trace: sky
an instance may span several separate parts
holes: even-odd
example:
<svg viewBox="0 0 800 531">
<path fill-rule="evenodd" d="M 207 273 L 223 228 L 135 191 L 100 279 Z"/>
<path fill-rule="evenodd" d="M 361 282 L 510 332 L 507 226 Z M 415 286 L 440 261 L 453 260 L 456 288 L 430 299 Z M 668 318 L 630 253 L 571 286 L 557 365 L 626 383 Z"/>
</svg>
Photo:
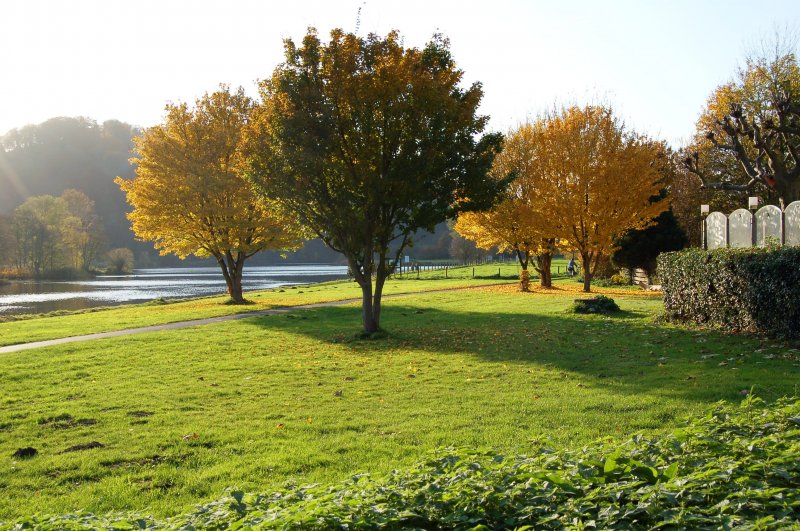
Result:
<svg viewBox="0 0 800 531">
<path fill-rule="evenodd" d="M 161 122 L 167 102 L 191 102 L 223 83 L 243 87 L 255 97 L 257 80 L 267 78 L 282 59 L 284 38 L 300 41 L 310 26 L 316 27 L 323 38 L 336 26 L 361 35 L 399 30 L 407 47 L 421 47 L 437 32 L 449 37 L 454 58 L 464 73 L 464 83 L 482 82 L 485 94 L 479 111 L 490 116 L 489 129 L 503 132 L 558 105 L 609 103 L 630 128 L 679 146 L 690 139 L 697 119 L 713 89 L 732 78 L 748 54 L 756 53 L 777 34 L 796 36 L 800 27 L 800 3 L 796 0 L 678 0 L 420 1 L 344 0 L 340 1 L 194 0 L 4 0 L 0 6 L 0 133 L 57 116 L 84 116 L 100 121 L 115 119 L 145 127 Z"/>
</svg>

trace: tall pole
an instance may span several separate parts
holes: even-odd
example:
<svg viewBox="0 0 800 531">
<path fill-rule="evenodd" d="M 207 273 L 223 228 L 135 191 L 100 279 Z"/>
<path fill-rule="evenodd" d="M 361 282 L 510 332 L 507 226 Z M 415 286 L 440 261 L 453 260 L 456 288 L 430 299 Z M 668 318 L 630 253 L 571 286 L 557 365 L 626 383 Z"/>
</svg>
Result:
<svg viewBox="0 0 800 531">
<path fill-rule="evenodd" d="M 707 227 L 706 218 L 709 214 L 710 208 L 708 204 L 701 204 L 700 208 L 702 220 L 701 229 L 701 244 L 703 250 L 707 250 L 708 245 L 707 238 Z"/>
<path fill-rule="evenodd" d="M 754 247 L 757 245 L 757 230 L 756 219 L 755 215 L 758 208 L 759 198 L 757 197 L 748 197 L 748 207 L 751 213 L 751 246 Z"/>
</svg>

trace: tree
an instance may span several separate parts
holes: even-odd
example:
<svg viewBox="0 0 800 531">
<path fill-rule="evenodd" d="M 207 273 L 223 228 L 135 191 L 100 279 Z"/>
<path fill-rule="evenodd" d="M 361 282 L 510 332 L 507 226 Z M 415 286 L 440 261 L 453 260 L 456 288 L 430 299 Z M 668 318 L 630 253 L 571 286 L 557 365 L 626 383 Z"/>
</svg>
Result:
<svg viewBox="0 0 800 531">
<path fill-rule="evenodd" d="M 267 198 L 256 195 L 241 173 L 243 131 L 254 105 L 241 88 L 233 93 L 223 86 L 220 90 L 197 100 L 195 108 L 191 110 L 186 104 L 168 105 L 165 123 L 148 129 L 135 139 L 136 178 L 126 181 L 119 177 L 115 181 L 127 195 L 127 200 L 134 208 L 128 216 L 137 238 L 154 241 L 162 255 L 172 253 L 182 258 L 190 255 L 214 257 L 223 273 L 231 300 L 242 303 L 242 274 L 245 260 L 263 249 L 294 249 L 300 247 L 302 235 L 293 219 Z"/>
<path fill-rule="evenodd" d="M 65 233 L 76 225 L 76 221 L 69 213 L 66 202 L 61 198 L 46 195 L 29 198 L 21 205 L 15 209 L 13 216 L 13 226 L 17 257 L 17 268 L 22 271 L 28 271 L 37 277 L 64 265 L 65 247 Z"/>
<path fill-rule="evenodd" d="M 133 271 L 134 265 L 134 256 L 132 250 L 125 248 L 116 248 L 109 251 L 106 255 L 109 267 L 107 271 L 112 273 L 119 274 L 129 273 Z"/>
<path fill-rule="evenodd" d="M 641 268 L 650 276 L 655 272 L 657 256 L 663 252 L 677 251 L 683 248 L 687 242 L 686 234 L 680 227 L 671 208 L 663 212 L 654 219 L 654 224 L 642 230 L 633 230 L 626 233 L 616 242 L 618 248 L 611 257 L 613 262 L 616 266 L 630 269 Z"/>
<path fill-rule="evenodd" d="M 95 210 L 95 202 L 82 192 L 74 189 L 66 189 L 61 196 L 72 219 L 69 229 L 65 231 L 65 239 L 72 252 L 73 258 L 73 266 L 77 269 L 82 268 L 88 271 L 96 260 L 106 240 L 102 222 Z"/>
<path fill-rule="evenodd" d="M 496 183 L 485 178 L 503 137 L 498 134 L 483 134 L 488 118 L 476 114 L 483 92 L 478 82 L 465 89 L 459 86 L 463 76 L 451 56 L 448 41 L 437 35 L 422 49 L 404 48 L 396 31 L 383 38 L 373 34 L 363 38 L 334 29 L 329 43 L 324 46 L 311 28 L 299 48 L 292 40 L 285 40 L 285 60 L 261 86 L 263 102 L 252 138 L 254 156 L 250 162 L 251 177 L 266 195 L 278 198 L 330 247 L 344 255 L 362 292 L 362 315 L 365 334 L 379 330 L 382 292 L 385 280 L 393 271 L 417 228 L 432 231 L 436 224 L 463 211 L 489 206 L 499 189 Z"/>
<path fill-rule="evenodd" d="M 12 224 L 12 220 L 10 216 L 0 215 L 0 269 L 14 265 L 14 257 L 16 253 L 16 243 L 14 240 Z"/>
<path fill-rule="evenodd" d="M 689 231 L 693 231 L 692 235 L 699 238 L 700 220 L 697 198 L 697 178 L 687 178 L 688 173 L 681 163 L 679 154 L 672 150 L 667 144 L 662 142 L 658 147 L 659 153 L 654 165 L 661 176 L 662 189 L 652 201 L 669 200 L 669 208 L 653 219 L 653 224 L 646 228 L 627 232 L 615 242 L 617 247 L 610 259 L 615 268 L 644 269 L 650 277 L 655 273 L 657 256 L 663 252 L 677 251 L 685 247 L 689 241 Z"/>
<path fill-rule="evenodd" d="M 474 242 L 461 236 L 457 231 L 453 230 L 450 234 L 450 243 L 448 247 L 448 252 L 449 256 L 464 265 L 477 261 L 480 257 L 481 253 Z"/>
<path fill-rule="evenodd" d="M 500 252 L 514 252 L 520 264 L 520 291 L 529 291 L 530 275 L 528 270 L 529 264 L 533 263 L 543 287 L 552 287 L 551 264 L 556 247 L 555 230 L 552 225 L 552 214 L 543 212 L 537 206 L 538 194 L 549 185 L 547 176 L 537 162 L 547 148 L 545 131 L 541 124 L 526 124 L 509 133 L 502 151 L 495 159 L 492 170 L 492 178 L 503 179 L 505 175 L 514 175 L 499 203 L 490 210 L 481 212 L 470 212 L 460 215 L 456 224 L 456 230 L 465 237 L 476 242 L 479 248 L 488 249 L 497 247 Z"/>
<path fill-rule="evenodd" d="M 698 133 L 684 160 L 687 168 L 700 178 L 703 187 L 716 190 L 769 194 L 773 194 L 778 200 L 788 202 L 800 199 L 800 69 L 794 53 L 777 44 L 772 53 L 748 58 L 745 67 L 738 72 L 737 79 L 717 88 L 709 99 L 706 109 L 698 122 Z"/>
<path fill-rule="evenodd" d="M 645 228 L 651 224 L 653 219 L 668 207 L 667 200 L 651 201 L 663 187 L 657 165 L 661 149 L 660 145 L 628 131 L 614 116 L 611 108 L 599 106 L 566 108 L 539 121 L 538 125 L 543 131 L 545 148 L 534 162 L 544 177 L 537 189 L 536 208 L 540 215 L 549 215 L 554 234 L 561 244 L 576 251 L 581 256 L 585 292 L 591 292 L 591 280 L 600 263 L 616 249 L 615 241 L 628 231 Z"/>
</svg>

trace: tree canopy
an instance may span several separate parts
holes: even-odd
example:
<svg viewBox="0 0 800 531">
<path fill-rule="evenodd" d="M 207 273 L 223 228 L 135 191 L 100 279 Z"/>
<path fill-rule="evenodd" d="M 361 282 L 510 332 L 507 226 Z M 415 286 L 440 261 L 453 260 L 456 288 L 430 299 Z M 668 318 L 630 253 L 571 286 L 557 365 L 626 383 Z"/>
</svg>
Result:
<svg viewBox="0 0 800 531">
<path fill-rule="evenodd" d="M 496 205 L 492 209 L 479 212 L 468 212 L 460 215 L 455 227 L 461 235 L 475 241 L 479 248 L 488 249 L 497 247 L 500 252 L 514 252 L 520 264 L 520 289 L 527 292 L 529 288 L 529 263 L 533 261 L 543 287 L 551 287 L 550 269 L 552 257 L 556 247 L 555 229 L 552 225 L 552 216 L 537 207 L 538 196 L 548 185 L 548 177 L 538 162 L 547 146 L 543 128 L 527 123 L 508 133 L 502 152 L 495 159 L 492 170 L 493 179 L 503 179 L 508 175 L 514 176 Z"/>
<path fill-rule="evenodd" d="M 134 208 L 129 215 L 134 233 L 141 239 L 153 241 L 162 254 L 172 253 L 184 259 L 187 255 L 212 256 L 220 266 L 232 300 L 242 302 L 242 269 L 247 258 L 264 249 L 294 249 L 301 245 L 303 235 L 294 220 L 267 198 L 257 195 L 242 175 L 242 134 L 255 104 L 241 89 L 234 92 L 223 86 L 220 90 L 200 98 L 192 109 L 186 104 L 168 105 L 165 123 L 146 130 L 135 139 L 136 177 L 130 181 L 117 177 L 116 182 L 127 195 L 127 200 Z"/>
<path fill-rule="evenodd" d="M 738 72 L 736 79 L 719 87 L 713 92 L 697 125 L 697 132 L 693 144 L 688 148 L 685 163 L 692 172 L 699 176 L 703 186 L 711 189 L 756 194 L 789 202 L 800 199 L 800 67 L 793 52 L 788 52 L 777 45 L 771 53 L 748 58 L 745 67 Z"/>
<path fill-rule="evenodd" d="M 498 134 L 482 134 L 488 119 L 476 113 L 483 93 L 478 82 L 464 89 L 460 85 L 463 75 L 450 54 L 448 41 L 437 35 L 422 49 L 404 47 L 396 31 L 384 37 L 372 34 L 364 38 L 335 29 L 325 45 L 311 28 L 299 47 L 290 39 L 285 40 L 285 60 L 261 86 L 263 102 L 251 138 L 250 176 L 265 195 L 279 199 L 333 249 L 343 253 L 362 291 L 364 332 L 373 333 L 379 329 L 381 296 L 385 279 L 393 272 L 404 249 L 412 244 L 412 234 L 419 229 L 432 231 L 436 224 L 462 211 L 489 206 L 500 188 L 495 181 L 484 179 L 503 138 Z"/>
<path fill-rule="evenodd" d="M 611 258 L 616 266 L 630 269 L 641 268 L 650 276 L 656 271 L 656 258 L 663 252 L 677 251 L 683 248 L 687 242 L 687 237 L 671 209 L 667 209 L 656 217 L 653 224 L 646 228 L 639 230 L 632 230 L 626 233 L 616 241 L 617 250 L 613 254 Z M 657 199 L 662 200 L 666 195 L 666 191 Z"/>
<path fill-rule="evenodd" d="M 59 198 L 48 195 L 30 197 L 14 210 L 13 215 L 5 220 L 6 229 L 0 229 L 4 263 L 15 266 L 18 272 L 28 273 L 38 277 L 63 268 L 89 271 L 95 266 L 105 239 L 102 225 L 95 211 L 94 202 L 80 191 L 68 189 Z"/>
<path fill-rule="evenodd" d="M 592 277 L 601 261 L 616 249 L 616 240 L 629 230 L 641 229 L 651 225 L 653 218 L 669 207 L 666 200 L 654 201 L 663 187 L 662 178 L 658 168 L 661 146 L 628 130 L 614 115 L 611 108 L 600 106 L 573 106 L 538 120 L 534 126 L 542 134 L 541 148 L 534 162 L 543 178 L 538 181 L 535 206 L 540 215 L 547 216 L 559 244 L 580 254 L 583 266 L 584 290 L 590 291 Z"/>
</svg>

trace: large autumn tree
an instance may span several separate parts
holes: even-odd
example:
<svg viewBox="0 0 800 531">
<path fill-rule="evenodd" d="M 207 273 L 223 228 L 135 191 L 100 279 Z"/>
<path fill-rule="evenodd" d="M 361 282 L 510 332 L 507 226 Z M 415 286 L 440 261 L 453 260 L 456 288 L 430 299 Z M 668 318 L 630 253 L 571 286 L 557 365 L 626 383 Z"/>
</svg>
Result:
<svg viewBox="0 0 800 531">
<path fill-rule="evenodd" d="M 552 286 L 551 269 L 552 257 L 556 249 L 555 230 L 552 225 L 552 213 L 543 212 L 537 205 L 539 190 L 548 187 L 547 176 L 537 161 L 547 149 L 544 129 L 541 125 L 525 124 L 512 131 L 507 136 L 502 152 L 495 158 L 491 174 L 494 179 L 504 179 L 507 174 L 514 176 L 498 202 L 492 209 L 481 212 L 468 212 L 460 215 L 455 227 L 459 234 L 476 242 L 479 248 L 488 249 L 496 247 L 502 252 L 514 252 L 520 264 L 520 291 L 529 291 L 530 277 L 528 267 L 532 262 L 539 275 L 541 287 Z"/>
<path fill-rule="evenodd" d="M 463 75 L 451 56 L 448 41 L 436 35 L 423 49 L 405 48 L 395 31 L 384 37 L 371 34 L 364 38 L 338 30 L 332 30 L 328 44 L 323 44 L 311 28 L 299 47 L 291 40 L 285 40 L 285 60 L 261 86 L 263 103 L 252 138 L 254 155 L 250 162 L 251 178 L 268 197 L 278 198 L 330 247 L 344 255 L 362 292 L 364 330 L 368 335 L 379 329 L 383 286 L 417 229 L 432 231 L 436 224 L 464 210 L 488 207 L 498 191 L 497 181 L 485 179 L 503 137 L 498 134 L 482 134 L 488 119 L 476 113 L 483 93 L 479 83 L 461 87 Z"/>
<path fill-rule="evenodd" d="M 717 88 L 710 97 L 697 126 L 697 133 L 684 161 L 689 170 L 699 177 L 703 187 L 710 190 L 756 194 L 767 200 L 779 200 L 787 203 L 800 199 L 800 67 L 794 53 L 777 44 L 771 53 L 751 56 L 733 80 Z"/>
<path fill-rule="evenodd" d="M 197 100 L 194 109 L 184 103 L 167 106 L 165 123 L 146 130 L 134 140 L 136 157 L 130 160 L 136 165 L 136 176 L 133 180 L 115 179 L 134 209 L 128 216 L 138 239 L 154 241 L 161 254 L 172 253 L 182 258 L 192 255 L 214 258 L 221 269 L 231 300 L 242 303 L 242 273 L 246 259 L 265 249 L 289 250 L 298 248 L 302 241 L 302 234 L 294 220 L 267 198 L 256 194 L 242 174 L 243 148 L 243 133 L 254 107 L 254 102 L 240 89 L 234 92 L 223 86 L 220 90 Z"/>
<path fill-rule="evenodd" d="M 536 207 L 542 213 L 550 216 L 552 227 L 560 243 L 580 254 L 583 267 L 585 292 L 591 291 L 591 280 L 601 261 L 616 249 L 615 241 L 628 231 L 648 227 L 653 219 L 668 207 L 667 200 L 653 201 L 659 195 L 663 186 L 661 174 L 658 170 L 660 145 L 627 130 L 607 106 L 591 106 L 566 108 L 539 121 L 536 126 L 542 129 L 545 147 L 535 161 L 543 177 L 538 188 Z"/>
</svg>

